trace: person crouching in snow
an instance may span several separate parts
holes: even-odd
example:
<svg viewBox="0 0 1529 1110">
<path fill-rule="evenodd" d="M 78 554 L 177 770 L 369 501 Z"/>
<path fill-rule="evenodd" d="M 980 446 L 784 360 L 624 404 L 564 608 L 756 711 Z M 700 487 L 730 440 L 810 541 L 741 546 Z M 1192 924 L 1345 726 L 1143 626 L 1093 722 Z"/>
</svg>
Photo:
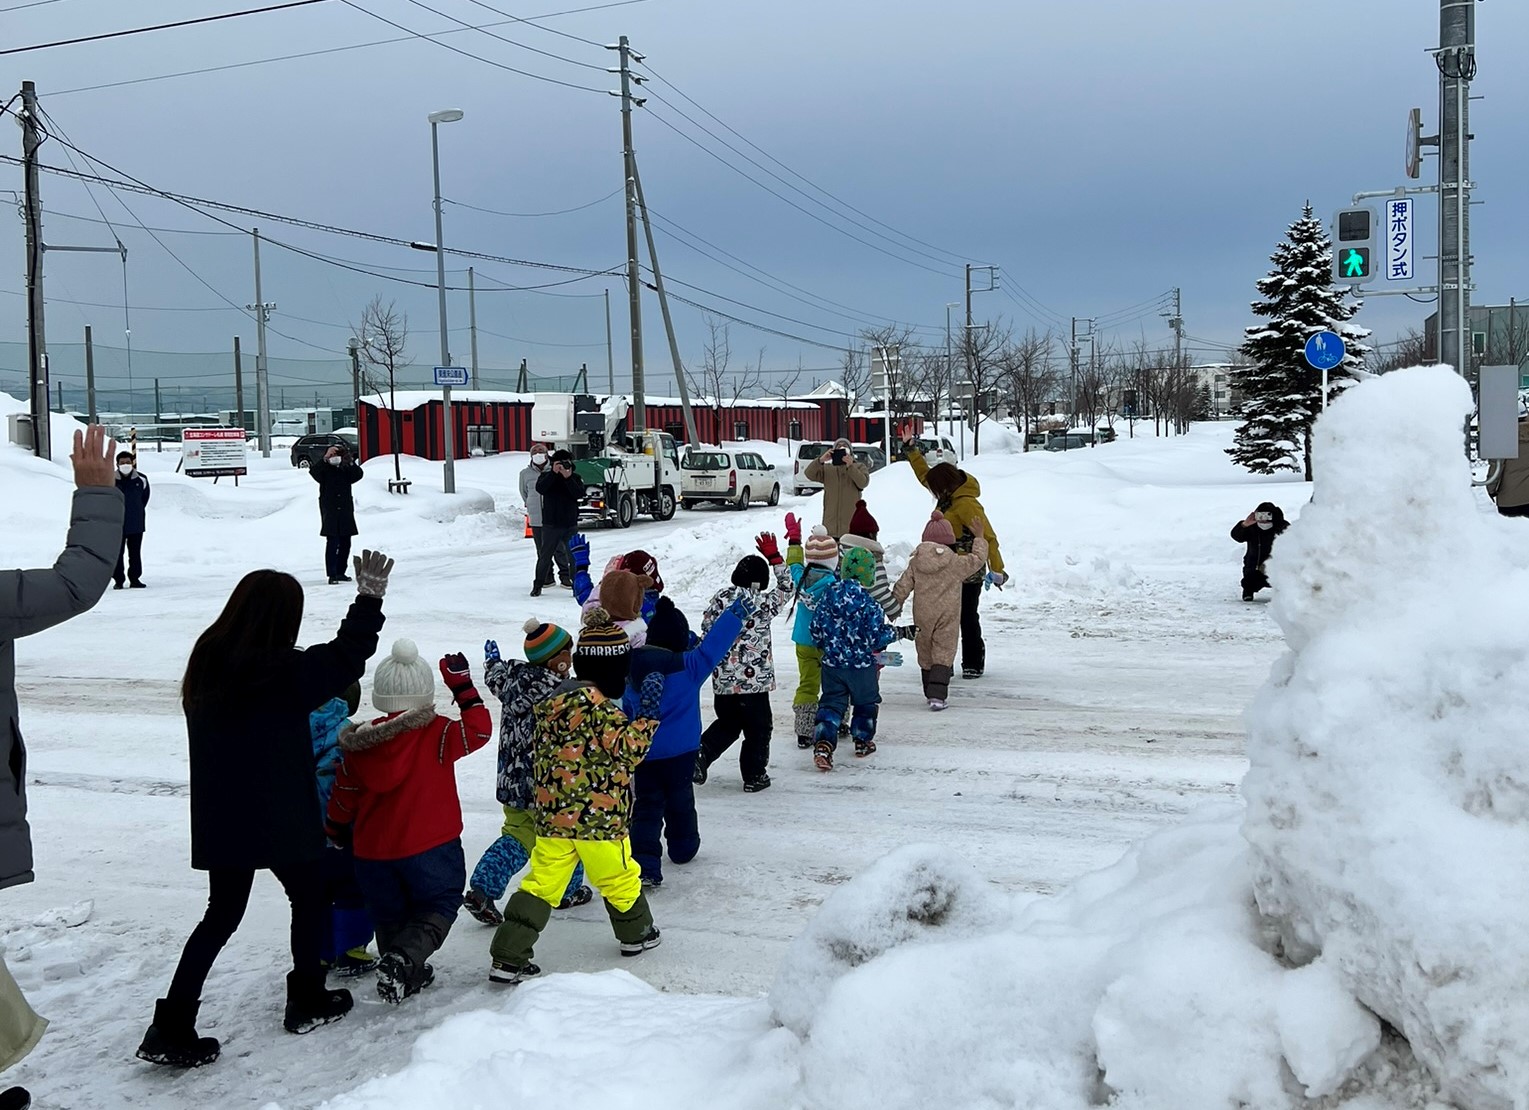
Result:
<svg viewBox="0 0 1529 1110">
<path fill-rule="evenodd" d="M 701 689 L 732 648 L 755 609 L 752 599 L 740 597 L 718 616 L 704 638 L 694 645 L 687 619 L 667 596 L 660 599 L 649 624 L 647 646 L 634 651 L 623 705 L 629 717 L 637 714 L 642 683 L 650 673 L 665 675 L 663 697 L 658 714 L 660 725 L 635 775 L 631 835 L 633 856 L 641 866 L 644 887 L 656 887 L 662 884 L 663 839 L 671 862 L 682 865 L 696 858 L 700 845 L 693 777 L 701 741 Z"/>
<path fill-rule="evenodd" d="M 504 918 L 491 943 L 490 981 L 512 985 L 541 972 L 533 961 L 534 946 L 576 868 L 581 863 L 601 892 L 622 956 L 636 956 L 660 943 L 628 837 L 633 772 L 651 744 L 665 679 L 655 672 L 644 680 L 637 719 L 629 719 L 619 707 L 630 668 L 630 648 L 624 633 L 612 625 L 603 608 L 588 613 L 571 661 L 576 678 L 562 681 L 551 697 L 537 704 L 534 773 L 537 836 L 527 875 L 505 906 Z"/>
<path fill-rule="evenodd" d="M 794 722 L 799 749 L 813 749 L 821 685 L 821 651 L 810 633 L 810 624 L 815 606 L 822 594 L 836 582 L 840 556 L 838 546 L 823 526 L 816 526 L 803 545 L 800 518 L 788 513 L 784 521 L 788 547 L 786 562 L 794 584 L 793 606 L 794 614 L 792 637 L 798 667 L 799 681 L 793 698 Z"/>
<path fill-rule="evenodd" d="M 496 926 L 504 922 L 495 902 L 504 895 L 510 881 L 528 862 L 536 840 L 533 763 L 536 739 L 535 707 L 571 675 L 573 639 L 565 629 L 533 618 L 524 623 L 526 662 L 502 660 L 496 641 L 485 642 L 485 684 L 502 705 L 496 793 L 505 813 L 501 836 L 484 853 L 473 872 L 462 903 L 470 915 L 483 924 Z M 572 908 L 592 901 L 592 890 L 583 882 L 583 866 L 576 867 L 557 909 Z"/>
<path fill-rule="evenodd" d="M 467 659 L 461 654 L 445 655 L 438 667 L 462 715 L 458 721 L 436 714 L 434 677 L 411 640 L 399 639 L 373 677 L 373 705 L 385 716 L 346 733 L 342 739 L 343 757 L 327 812 L 332 840 L 354 844 L 357 878 L 375 925 L 381 957 L 377 966 L 377 994 L 394 1005 L 432 983 L 435 974 L 427 959 L 441 947 L 457 915 L 466 878 L 461 835 L 463 826 L 454 763 L 490 741 L 493 721 L 473 684 Z"/>
<path fill-rule="evenodd" d="M 323 965 L 341 977 L 356 977 L 372 970 L 377 962 L 367 949 L 373 935 L 372 924 L 355 877 L 354 855 L 348 846 L 329 845 L 324 854 L 325 883 L 330 903 L 330 928 L 324 947 Z M 353 725 L 350 719 L 359 711 L 362 694 L 359 682 L 352 682 L 341 697 L 332 699 L 310 715 L 321 810 L 326 812 L 342 755 L 341 738 Z"/>
<path fill-rule="evenodd" d="M 702 619 L 703 632 L 709 633 L 720 616 L 742 597 L 756 602 L 757 611 L 745 621 L 743 632 L 712 676 L 716 719 L 702 735 L 700 753 L 694 771 L 694 784 L 705 784 L 710 766 L 743 734 L 740 767 L 745 792 L 758 792 L 772 785 L 767 772 L 773 724 L 769 693 L 776 689 L 771 622 L 791 600 L 793 584 L 773 534 L 761 533 L 755 541 L 759 554 L 744 557 L 733 570 L 732 585 L 719 591 L 710 601 Z"/>
<path fill-rule="evenodd" d="M 1256 593 L 1270 586 L 1265 565 L 1271 555 L 1275 538 L 1286 530 L 1288 523 L 1281 509 L 1271 502 L 1260 503 L 1254 512 L 1233 527 L 1230 534 L 1233 540 L 1246 545 L 1243 562 L 1242 589 L 1242 601 L 1253 602 Z"/>
<path fill-rule="evenodd" d="M 939 511 L 933 512 L 906 570 L 892 591 L 899 608 L 912 594 L 914 622 L 918 629 L 915 639 L 924 692 L 931 710 L 940 711 L 946 709 L 960 631 L 963 582 L 986 567 L 988 549 L 983 521 L 973 521 L 972 553 L 960 554 L 953 549 L 956 539 L 952 526 Z"/>
<path fill-rule="evenodd" d="M 829 586 L 818 599 L 810 621 L 810 633 L 822 652 L 822 692 L 815 724 L 814 762 L 820 771 L 831 771 L 839 733 L 846 711 L 851 711 L 850 730 L 857 757 L 867 757 L 876 750 L 875 739 L 880 700 L 878 670 L 885 649 L 898 635 L 865 586 L 874 576 L 874 560 L 864 549 L 853 549 L 845 558 L 840 580 Z"/>
</svg>

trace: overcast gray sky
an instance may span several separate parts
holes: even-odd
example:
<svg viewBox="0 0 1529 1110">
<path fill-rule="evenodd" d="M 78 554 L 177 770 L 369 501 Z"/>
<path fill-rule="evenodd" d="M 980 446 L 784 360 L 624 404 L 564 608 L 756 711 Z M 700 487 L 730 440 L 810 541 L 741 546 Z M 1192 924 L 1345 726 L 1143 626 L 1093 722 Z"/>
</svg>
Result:
<svg viewBox="0 0 1529 1110">
<path fill-rule="evenodd" d="M 1002 266 L 1002 291 L 977 295 L 976 316 L 1065 332 L 1070 316 L 1113 318 L 1115 342 L 1170 340 L 1157 298 L 1178 285 L 1189 335 L 1235 343 L 1270 250 L 1308 197 L 1324 217 L 1356 190 L 1400 185 L 1404 113 L 1421 105 L 1427 131 L 1435 127 L 1437 0 L 1076 0 L 1047 4 L 1007 0 L 776 0 L 768 4 L 651 0 L 540 20 L 563 36 L 492 13 L 534 17 L 599 0 L 330 0 L 292 11 L 3 57 L 4 96 L 34 79 L 46 110 L 77 147 L 157 187 L 409 239 L 433 240 L 428 112 L 460 106 L 467 118 L 441 128 L 443 191 L 448 198 L 499 212 L 540 213 L 600 202 L 564 216 L 500 216 L 448 205 L 446 243 L 501 255 L 600 269 L 624 261 L 619 114 L 611 53 L 593 46 L 627 33 L 656 76 L 634 126 L 645 191 L 653 212 L 794 288 L 796 300 L 660 235 L 660 261 L 679 293 L 831 348 L 877 316 L 911 322 L 941 344 L 947 302 L 962 300 L 961 259 Z M 137 227 L 229 230 L 159 198 L 124 196 L 45 176 L 46 241 L 110 245 L 109 228 L 60 215 L 108 216 L 127 247 L 133 347 L 139 351 L 225 351 L 236 333 L 253 350 L 254 325 L 238 307 L 253 300 L 249 236 L 147 233 Z M 437 344 L 431 255 L 264 222 L 271 238 L 424 284 L 390 283 L 271 247 L 264 252 L 266 299 L 276 302 L 272 355 L 319 358 L 343 354 L 350 323 L 379 291 L 409 312 L 416 361 L 432 365 Z M 1529 41 L 1529 10 L 1500 2 L 1481 5 L 1474 133 L 1476 300 L 1498 303 L 1516 294 L 1529 217 L 1515 202 L 1526 172 L 1523 121 L 1529 74 L 1508 48 Z M 603 289 L 611 289 L 618 378 L 628 368 L 624 284 L 599 277 L 541 292 L 479 292 L 480 360 L 553 373 L 585 362 L 605 377 Z M 0 49 L 254 6 L 271 0 L 0 0 Z M 47 265 L 49 339 L 72 343 L 91 322 L 99 344 L 122 344 L 122 269 L 110 256 L 50 254 Z M 401 37 L 375 15 L 422 33 L 457 27 L 425 5 L 525 46 L 466 29 L 439 40 L 488 60 L 583 87 L 569 88 L 528 78 L 420 39 L 142 83 L 138 79 Z M 834 366 L 835 351 L 733 325 L 734 360 L 764 355 L 766 368 Z M 24 340 L 22 226 L 12 218 L 0 246 L 0 340 Z M 1359 320 L 1387 340 L 1431 310 L 1400 298 L 1371 299 Z M 555 282 L 574 275 L 483 262 L 479 289 Z M 649 374 L 668 365 L 656 303 L 645 301 Z M 697 360 L 704 330 L 697 310 L 676 305 L 683 354 Z M 453 353 L 466 362 L 466 295 L 452 294 Z M 1433 254 L 1434 201 L 1422 198 L 1422 254 Z M 797 192 L 701 131 L 699 124 L 806 193 Z M 20 169 L 0 164 L 0 190 L 21 189 Z M 725 161 L 821 218 L 817 221 L 755 185 Z M 60 143 L 47 144 L 45 162 L 68 164 Z M 20 154 L 19 131 L 6 127 L 5 152 Z M 860 210 L 846 212 L 814 185 Z"/>
</svg>

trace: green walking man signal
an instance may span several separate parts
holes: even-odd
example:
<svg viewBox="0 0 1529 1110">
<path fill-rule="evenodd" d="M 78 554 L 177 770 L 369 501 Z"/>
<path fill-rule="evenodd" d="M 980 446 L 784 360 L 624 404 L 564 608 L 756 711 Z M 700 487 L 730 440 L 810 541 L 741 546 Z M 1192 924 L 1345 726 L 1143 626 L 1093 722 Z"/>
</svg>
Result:
<svg viewBox="0 0 1529 1110">
<path fill-rule="evenodd" d="M 1332 279 L 1334 283 L 1352 285 L 1371 282 L 1376 277 L 1373 263 L 1379 249 L 1380 223 L 1372 207 L 1354 207 L 1337 211 L 1333 226 L 1332 261 Z"/>
<path fill-rule="evenodd" d="M 1362 280 L 1370 277 L 1371 259 L 1371 251 L 1367 248 L 1341 248 L 1342 256 L 1341 269 L 1343 279 Z"/>
</svg>

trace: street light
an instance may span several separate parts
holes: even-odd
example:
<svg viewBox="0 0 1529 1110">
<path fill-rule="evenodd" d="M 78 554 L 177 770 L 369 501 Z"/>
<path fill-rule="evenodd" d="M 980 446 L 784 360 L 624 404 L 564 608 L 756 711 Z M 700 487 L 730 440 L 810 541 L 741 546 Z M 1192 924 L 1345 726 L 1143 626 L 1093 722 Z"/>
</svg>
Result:
<svg viewBox="0 0 1529 1110">
<path fill-rule="evenodd" d="M 465 113 L 459 109 L 445 109 L 430 114 L 433 178 L 434 183 L 435 249 L 437 260 L 440 348 L 440 366 L 450 366 L 443 236 L 438 137 L 438 124 L 460 121 Z M 455 494 L 454 467 L 454 425 L 450 385 L 443 385 L 444 449 L 444 493 Z"/>
</svg>

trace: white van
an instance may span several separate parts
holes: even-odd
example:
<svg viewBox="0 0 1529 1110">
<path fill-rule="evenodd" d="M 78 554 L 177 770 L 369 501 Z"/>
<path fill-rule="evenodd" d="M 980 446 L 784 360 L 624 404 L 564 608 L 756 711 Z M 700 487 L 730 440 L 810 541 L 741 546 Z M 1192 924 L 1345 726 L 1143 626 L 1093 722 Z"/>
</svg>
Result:
<svg viewBox="0 0 1529 1110">
<path fill-rule="evenodd" d="M 756 502 L 764 502 L 773 506 L 779 503 L 781 490 L 773 469 L 757 451 L 729 448 L 692 448 L 681 458 L 681 507 L 689 511 L 704 503 L 722 504 L 741 510 Z"/>
</svg>

